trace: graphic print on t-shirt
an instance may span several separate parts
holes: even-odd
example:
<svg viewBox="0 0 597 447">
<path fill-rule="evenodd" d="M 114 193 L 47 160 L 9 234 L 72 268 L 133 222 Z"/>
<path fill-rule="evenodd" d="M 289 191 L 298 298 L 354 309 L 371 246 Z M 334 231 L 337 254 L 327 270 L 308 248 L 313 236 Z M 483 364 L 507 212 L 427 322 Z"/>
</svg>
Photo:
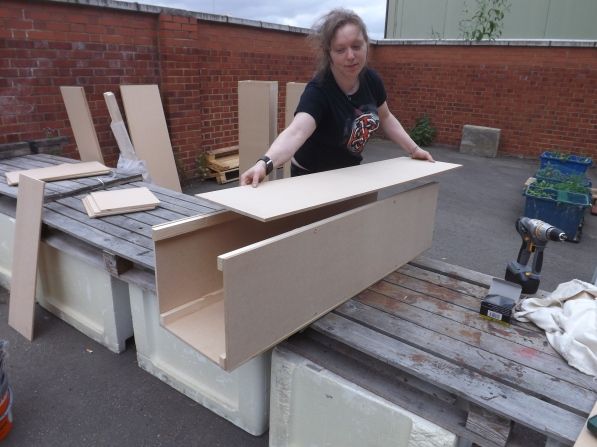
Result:
<svg viewBox="0 0 597 447">
<path fill-rule="evenodd" d="M 367 142 L 373 133 L 379 128 L 380 120 L 376 112 L 369 112 L 367 113 L 361 113 L 353 122 L 350 136 L 347 143 L 347 149 L 354 154 L 360 154 L 363 150 Z"/>
</svg>

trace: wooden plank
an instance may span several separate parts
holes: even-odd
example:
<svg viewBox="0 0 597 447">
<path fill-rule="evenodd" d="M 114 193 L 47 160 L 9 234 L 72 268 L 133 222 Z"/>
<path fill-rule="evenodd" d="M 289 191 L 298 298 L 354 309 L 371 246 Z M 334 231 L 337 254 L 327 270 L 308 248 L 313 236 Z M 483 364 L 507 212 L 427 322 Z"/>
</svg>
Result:
<svg viewBox="0 0 597 447">
<path fill-rule="evenodd" d="M 466 422 L 466 426 L 468 429 L 477 433 L 484 438 L 488 439 L 501 446 L 505 446 L 510 433 L 512 423 L 509 418 L 504 418 L 496 415 L 482 408 L 475 405 L 470 405 Z"/>
<path fill-rule="evenodd" d="M 588 390 L 597 391 L 597 384 L 590 377 L 579 372 L 570 367 L 562 358 L 555 357 L 535 349 L 526 342 L 525 338 L 514 338 L 504 337 L 501 332 L 502 326 L 497 323 L 492 323 L 483 328 L 476 328 L 461 322 L 446 317 L 442 310 L 445 306 L 434 307 L 422 306 L 418 304 L 419 299 L 425 299 L 423 295 L 397 290 L 397 296 L 406 296 L 404 301 L 368 290 L 359 294 L 356 299 L 366 305 L 403 318 L 420 326 L 425 327 L 478 347 L 512 361 L 523 364 L 555 377 L 583 387 Z M 471 316 L 471 320 L 481 319 L 477 316 Z"/>
<path fill-rule="evenodd" d="M 157 85 L 121 85 L 120 89 L 130 133 L 137 157 L 145 162 L 152 181 L 156 184 L 180 192 L 181 188 L 162 104 L 159 91 Z"/>
<path fill-rule="evenodd" d="M 153 250 L 130 242 L 125 238 L 121 238 L 107 234 L 100 229 L 86 225 L 82 225 L 76 220 L 71 217 L 72 211 L 59 207 L 56 211 L 49 208 L 55 204 L 49 204 L 45 206 L 43 219 L 45 224 L 77 239 L 85 240 L 88 244 L 101 250 L 108 250 L 143 267 L 153 270 L 155 265 Z"/>
<path fill-rule="evenodd" d="M 277 136 L 277 107 L 278 85 L 277 81 L 256 81 L 248 80 L 238 82 L 238 117 L 239 139 L 239 172 L 244 172 L 255 164 L 258 158 L 264 154 Z"/>
<path fill-rule="evenodd" d="M 288 82 L 286 85 L 285 112 L 285 129 L 289 126 L 294 118 L 294 115 L 302 94 L 307 84 L 306 83 L 292 82 Z M 291 162 L 289 161 L 283 165 L 283 178 L 287 178 L 291 176 L 290 169 Z"/>
<path fill-rule="evenodd" d="M 12 270 L 8 319 L 9 325 L 15 329 L 29 340 L 33 340 L 33 329 L 35 306 L 35 295 L 37 275 L 37 267 L 43 198 L 44 182 L 22 175 L 17 202 L 17 207 L 13 251 Z"/>
<path fill-rule="evenodd" d="M 90 161 L 95 161 L 105 164 L 87 101 L 83 87 L 73 86 L 61 86 L 60 89 L 67 112 L 81 161 L 85 162 Z"/>
<path fill-rule="evenodd" d="M 488 351 L 482 346 L 467 343 L 459 338 L 452 337 L 439 328 L 437 330 L 422 327 L 408 320 L 408 315 L 401 319 L 401 313 L 393 315 L 365 305 L 354 299 L 334 310 L 337 314 L 383 333 L 415 347 L 433 353 L 437 356 L 457 365 L 463 366 L 499 381 L 506 382 L 511 386 L 542 399 L 556 404 L 573 412 L 588 412 L 597 394 L 575 384 L 570 383 L 548 374 L 536 370 L 523 363 L 524 357 L 518 362 L 506 360 L 501 356 Z M 423 320 L 428 317 L 427 312 L 420 311 Z M 458 335 L 458 326 L 454 332 Z"/>
<path fill-rule="evenodd" d="M 434 384 L 500 416 L 513 420 L 555 439 L 565 442 L 572 443 L 582 428 L 584 418 L 495 381 L 467 369 L 452 364 L 431 354 L 415 348 L 381 333 L 345 319 L 331 312 L 310 326 L 330 338 L 349 344 L 355 349 Z"/>
<path fill-rule="evenodd" d="M 243 186 L 200 194 L 197 196 L 239 213 L 265 222 L 346 199 L 374 192 L 387 187 L 408 182 L 444 172 L 461 166 L 455 164 L 439 162 L 432 163 L 403 157 L 302 176 L 283 179 L 275 182 L 261 184 L 259 187 Z"/>
<path fill-rule="evenodd" d="M 597 447 L 597 437 L 589 432 L 585 423 L 573 447 Z M 597 403 L 596 401 L 589 415 L 589 418 L 597 415 Z"/>
<path fill-rule="evenodd" d="M 545 353 L 557 358 L 562 357 L 547 343 L 544 334 L 534 331 L 530 331 L 517 325 L 504 326 L 486 319 L 480 318 L 478 310 L 471 310 L 450 301 L 457 300 L 462 297 L 449 290 L 426 284 L 423 289 L 424 293 L 419 292 L 419 288 L 415 285 L 410 288 L 387 281 L 381 281 L 371 287 L 370 290 L 398 300 L 410 303 L 417 307 L 460 323 L 471 328 L 494 334 L 502 338 L 514 341 L 519 344 Z M 390 273 L 389 278 L 395 277 L 396 273 Z"/>
</svg>

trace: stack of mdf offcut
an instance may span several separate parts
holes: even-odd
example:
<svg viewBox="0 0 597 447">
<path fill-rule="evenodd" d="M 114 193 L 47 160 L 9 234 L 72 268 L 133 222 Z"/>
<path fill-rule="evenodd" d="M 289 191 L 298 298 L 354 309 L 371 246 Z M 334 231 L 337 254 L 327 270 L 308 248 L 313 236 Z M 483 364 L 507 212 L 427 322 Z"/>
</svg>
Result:
<svg viewBox="0 0 597 447">
<path fill-rule="evenodd" d="M 93 218 L 117 214 L 129 213 L 154 209 L 160 203 L 156 196 L 146 187 L 131 188 L 93 192 L 84 197 L 82 200 L 88 215 Z"/>
<path fill-rule="evenodd" d="M 239 175 L 239 159 L 238 146 L 229 147 L 218 149 L 206 152 L 207 167 L 208 167 L 219 184 L 230 182 L 238 179 Z"/>
</svg>

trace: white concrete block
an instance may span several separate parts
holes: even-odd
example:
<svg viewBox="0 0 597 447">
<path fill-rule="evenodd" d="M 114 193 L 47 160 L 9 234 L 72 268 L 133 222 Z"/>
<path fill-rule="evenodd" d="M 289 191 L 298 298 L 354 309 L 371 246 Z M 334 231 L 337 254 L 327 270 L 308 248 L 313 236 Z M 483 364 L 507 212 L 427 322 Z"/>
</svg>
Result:
<svg viewBox="0 0 597 447">
<path fill-rule="evenodd" d="M 358 386 L 288 350 L 279 346 L 273 350 L 270 407 L 270 447 L 311 446 L 329 446 L 356 447 L 377 446 L 390 447 L 407 446 L 452 447 L 456 441 L 455 435 Z"/>
<path fill-rule="evenodd" d="M 9 289 L 10 287 L 11 271 L 12 267 L 12 258 L 14 239 L 15 219 L 0 212 L 0 286 Z"/>
<path fill-rule="evenodd" d="M 113 277 L 106 271 L 85 262 L 75 256 L 56 249 L 42 242 L 40 248 L 38 263 L 37 302 L 43 307 L 84 334 L 116 353 L 124 351 L 126 340 L 132 336 L 133 332 L 127 283 Z"/>
<path fill-rule="evenodd" d="M 267 430 L 269 421 L 269 388 L 271 351 L 261 354 L 229 373 L 219 367 L 160 325 L 159 311 L 157 297 L 154 292 L 142 289 L 134 284 L 129 284 L 134 333 L 139 366 L 145 370 L 185 395 L 246 431 L 257 436 L 262 434 Z"/>
</svg>

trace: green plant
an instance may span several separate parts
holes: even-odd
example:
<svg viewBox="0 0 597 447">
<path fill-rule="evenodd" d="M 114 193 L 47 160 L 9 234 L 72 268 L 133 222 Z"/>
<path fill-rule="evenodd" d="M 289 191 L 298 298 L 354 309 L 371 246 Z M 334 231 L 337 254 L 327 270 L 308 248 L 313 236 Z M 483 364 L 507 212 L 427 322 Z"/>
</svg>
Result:
<svg viewBox="0 0 597 447">
<path fill-rule="evenodd" d="M 196 166 L 196 170 L 197 176 L 200 181 L 203 181 L 209 177 L 210 171 L 207 159 L 206 154 L 207 153 L 203 152 L 197 156 L 195 162 Z"/>
<path fill-rule="evenodd" d="M 471 12 L 466 2 L 464 4 L 463 14 L 466 17 L 459 22 L 460 30 L 464 39 L 477 41 L 486 40 L 494 40 L 502 35 L 503 23 L 506 12 L 509 12 L 511 4 L 509 0 L 475 0 L 477 5 L 477 9 Z"/>
<path fill-rule="evenodd" d="M 423 115 L 422 117 L 417 120 L 414 127 L 408 132 L 410 136 L 417 145 L 422 146 L 427 146 L 431 144 L 436 135 L 436 129 L 433 127 L 429 118 L 427 115 Z"/>
</svg>

